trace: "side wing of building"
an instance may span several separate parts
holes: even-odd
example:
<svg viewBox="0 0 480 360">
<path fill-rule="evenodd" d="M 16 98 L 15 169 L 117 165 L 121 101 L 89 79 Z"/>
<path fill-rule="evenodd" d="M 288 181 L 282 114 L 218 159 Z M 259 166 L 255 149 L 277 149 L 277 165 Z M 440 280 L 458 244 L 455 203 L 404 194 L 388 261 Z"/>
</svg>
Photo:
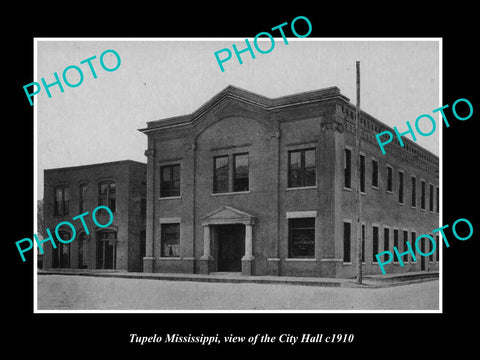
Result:
<svg viewBox="0 0 480 360">
<path fill-rule="evenodd" d="M 126 160 L 115 162 L 44 170 L 44 218 L 46 228 L 50 229 L 56 248 L 49 241 L 43 244 L 44 251 L 43 268 L 92 269 L 111 269 L 131 271 L 142 271 L 142 261 L 144 255 L 146 187 L 146 165 L 138 162 Z M 97 226 L 109 224 L 110 215 L 102 209 L 96 212 L 97 225 L 93 220 L 92 214 L 99 205 L 107 206 L 112 211 L 113 221 L 107 226 Z M 81 220 L 73 218 L 86 213 Z M 64 241 L 59 241 L 54 230 Z M 62 222 L 71 223 L 58 226 Z"/>
</svg>

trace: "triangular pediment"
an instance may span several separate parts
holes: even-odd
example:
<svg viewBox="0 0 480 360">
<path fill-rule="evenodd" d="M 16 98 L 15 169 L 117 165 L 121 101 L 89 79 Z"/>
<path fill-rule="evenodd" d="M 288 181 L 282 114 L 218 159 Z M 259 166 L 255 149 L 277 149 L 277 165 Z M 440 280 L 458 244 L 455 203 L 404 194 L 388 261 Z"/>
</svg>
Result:
<svg viewBox="0 0 480 360">
<path fill-rule="evenodd" d="M 238 223 L 245 224 L 253 224 L 255 221 L 255 217 L 247 213 L 237 209 L 227 206 L 223 206 L 206 215 L 203 219 L 203 225 L 228 224 L 234 224 Z"/>
</svg>

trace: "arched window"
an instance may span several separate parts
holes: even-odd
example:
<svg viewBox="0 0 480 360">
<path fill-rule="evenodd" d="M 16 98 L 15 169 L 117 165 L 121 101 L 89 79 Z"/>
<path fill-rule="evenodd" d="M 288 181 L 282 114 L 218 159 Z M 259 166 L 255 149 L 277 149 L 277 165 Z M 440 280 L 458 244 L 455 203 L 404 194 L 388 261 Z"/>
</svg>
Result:
<svg viewBox="0 0 480 360">
<path fill-rule="evenodd" d="M 80 184 L 79 189 L 79 213 L 83 213 L 85 210 L 85 203 L 86 197 L 87 185 L 85 184 Z"/>
<path fill-rule="evenodd" d="M 116 204 L 116 186 L 115 182 L 108 181 L 104 182 L 99 183 L 98 190 L 98 205 L 102 205 L 106 206 L 113 212 L 115 212 Z"/>
</svg>

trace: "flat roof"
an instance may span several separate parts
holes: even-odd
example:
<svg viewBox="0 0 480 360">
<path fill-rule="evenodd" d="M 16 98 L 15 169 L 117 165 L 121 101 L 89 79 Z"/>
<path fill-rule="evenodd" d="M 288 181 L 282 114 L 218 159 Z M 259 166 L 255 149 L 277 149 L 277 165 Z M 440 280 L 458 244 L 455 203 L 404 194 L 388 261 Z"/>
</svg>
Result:
<svg viewBox="0 0 480 360">
<path fill-rule="evenodd" d="M 123 160 L 108 162 L 89 164 L 81 165 L 77 166 L 65 167 L 55 168 L 45 169 L 44 172 L 56 171 L 69 170 L 74 170 L 86 168 L 105 166 L 125 165 L 128 164 L 136 164 L 146 166 L 146 163 L 144 163 L 137 161 L 126 159 L 128 160 Z"/>
</svg>

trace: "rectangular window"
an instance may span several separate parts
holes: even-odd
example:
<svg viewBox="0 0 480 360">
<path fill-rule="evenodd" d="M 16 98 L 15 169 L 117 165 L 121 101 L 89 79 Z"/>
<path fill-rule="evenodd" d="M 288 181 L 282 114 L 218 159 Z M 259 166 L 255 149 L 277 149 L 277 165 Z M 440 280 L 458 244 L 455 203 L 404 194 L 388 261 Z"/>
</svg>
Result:
<svg viewBox="0 0 480 360">
<path fill-rule="evenodd" d="M 344 164 L 344 187 L 350 189 L 351 189 L 351 150 L 349 149 L 345 149 Z"/>
<path fill-rule="evenodd" d="M 55 216 L 59 216 L 68 215 L 69 213 L 70 190 L 68 187 L 56 187 L 54 190 L 55 197 L 54 200 L 54 214 Z"/>
<path fill-rule="evenodd" d="M 408 244 L 408 231 L 403 231 L 403 249 L 402 253 L 407 251 L 408 247 L 407 242 Z M 402 262 L 404 263 L 408 263 L 409 261 L 409 257 L 407 253 L 406 257 L 402 257 Z"/>
<path fill-rule="evenodd" d="M 308 218 L 294 218 L 288 219 L 289 233 L 289 258 L 315 258 L 315 217 L 310 217 Z"/>
<path fill-rule="evenodd" d="M 416 259 L 415 248 L 416 232 L 411 232 L 411 240 L 410 242 L 413 254 L 415 255 L 415 259 Z M 416 262 L 412 256 L 410 254 L 411 260 L 411 262 Z"/>
<path fill-rule="evenodd" d="M 362 237 L 362 257 L 361 255 L 362 262 L 365 262 L 365 235 L 366 225 L 364 224 L 363 223 L 361 227 L 362 229 L 361 235 Z"/>
<path fill-rule="evenodd" d="M 221 193 L 228 192 L 229 184 L 229 161 L 228 156 L 219 156 L 214 158 L 214 168 L 213 191 L 215 193 Z"/>
<path fill-rule="evenodd" d="M 110 183 L 109 189 L 108 202 L 108 206 L 112 212 L 115 212 L 116 208 L 116 184 L 114 183 Z"/>
<path fill-rule="evenodd" d="M 180 196 L 180 182 L 181 184 L 180 175 L 180 164 L 176 164 L 172 165 L 166 165 L 160 167 L 160 197 L 173 197 Z"/>
<path fill-rule="evenodd" d="M 54 216 L 63 215 L 63 188 L 55 188 L 54 193 L 55 191 L 54 206 Z"/>
<path fill-rule="evenodd" d="M 170 224 L 161 224 L 161 257 L 179 257 L 179 251 L 180 229 L 180 224 L 176 223 Z"/>
<path fill-rule="evenodd" d="M 389 228 L 384 228 L 384 251 L 389 251 L 390 249 L 389 231 Z"/>
<path fill-rule="evenodd" d="M 106 206 L 113 212 L 115 212 L 116 208 L 116 184 L 112 182 L 103 182 L 98 184 L 98 205 L 102 205 Z"/>
<path fill-rule="evenodd" d="M 343 239 L 344 237 L 343 246 L 343 262 L 351 262 L 351 223 L 348 222 L 344 222 L 344 234 Z"/>
<path fill-rule="evenodd" d="M 245 191 L 249 191 L 249 163 L 248 154 L 234 154 L 234 163 L 233 186 L 233 192 Z"/>
<path fill-rule="evenodd" d="M 411 179 L 411 205 L 412 207 L 416 207 L 416 178 L 412 176 Z"/>
<path fill-rule="evenodd" d="M 378 188 L 378 163 L 376 160 L 372 160 L 372 186 Z"/>
<path fill-rule="evenodd" d="M 429 186 L 429 211 L 432 211 L 433 213 L 434 207 L 434 187 L 431 183 Z"/>
<path fill-rule="evenodd" d="M 398 229 L 394 229 L 393 234 L 393 239 L 394 243 L 393 244 L 394 248 L 395 248 L 399 249 L 399 231 Z M 395 254 L 393 254 L 394 257 L 394 258 L 393 262 L 397 262 Z M 392 252 L 393 253 L 393 250 Z"/>
<path fill-rule="evenodd" d="M 79 187 L 79 213 L 83 213 L 85 210 L 85 202 L 87 186 L 86 184 L 81 184 Z"/>
<path fill-rule="evenodd" d="M 315 149 L 303 149 L 301 150 L 294 150 L 288 152 L 289 156 L 288 171 L 288 187 L 290 188 L 299 187 L 316 186 L 316 170 Z"/>
<path fill-rule="evenodd" d="M 421 209 L 425 209 L 426 204 L 424 203 L 426 202 L 425 195 L 426 195 L 425 192 L 426 191 L 425 186 L 425 181 L 422 180 L 421 183 Z"/>
<path fill-rule="evenodd" d="M 360 155 L 360 191 L 364 193 L 365 193 L 365 157 L 364 155 Z"/>
<path fill-rule="evenodd" d="M 387 190 L 388 192 L 392 192 L 393 190 L 393 169 L 389 166 L 387 166 Z"/>
<path fill-rule="evenodd" d="M 403 172 L 399 172 L 399 194 L 398 192 L 399 199 L 399 203 L 403 204 L 404 202 L 404 174 Z"/>
<path fill-rule="evenodd" d="M 436 212 L 439 213 L 439 189 L 437 186 L 436 191 Z"/>
<path fill-rule="evenodd" d="M 373 262 L 377 262 L 375 255 L 378 254 L 379 250 L 379 229 L 377 226 L 373 226 L 372 241 L 372 252 Z"/>
</svg>

